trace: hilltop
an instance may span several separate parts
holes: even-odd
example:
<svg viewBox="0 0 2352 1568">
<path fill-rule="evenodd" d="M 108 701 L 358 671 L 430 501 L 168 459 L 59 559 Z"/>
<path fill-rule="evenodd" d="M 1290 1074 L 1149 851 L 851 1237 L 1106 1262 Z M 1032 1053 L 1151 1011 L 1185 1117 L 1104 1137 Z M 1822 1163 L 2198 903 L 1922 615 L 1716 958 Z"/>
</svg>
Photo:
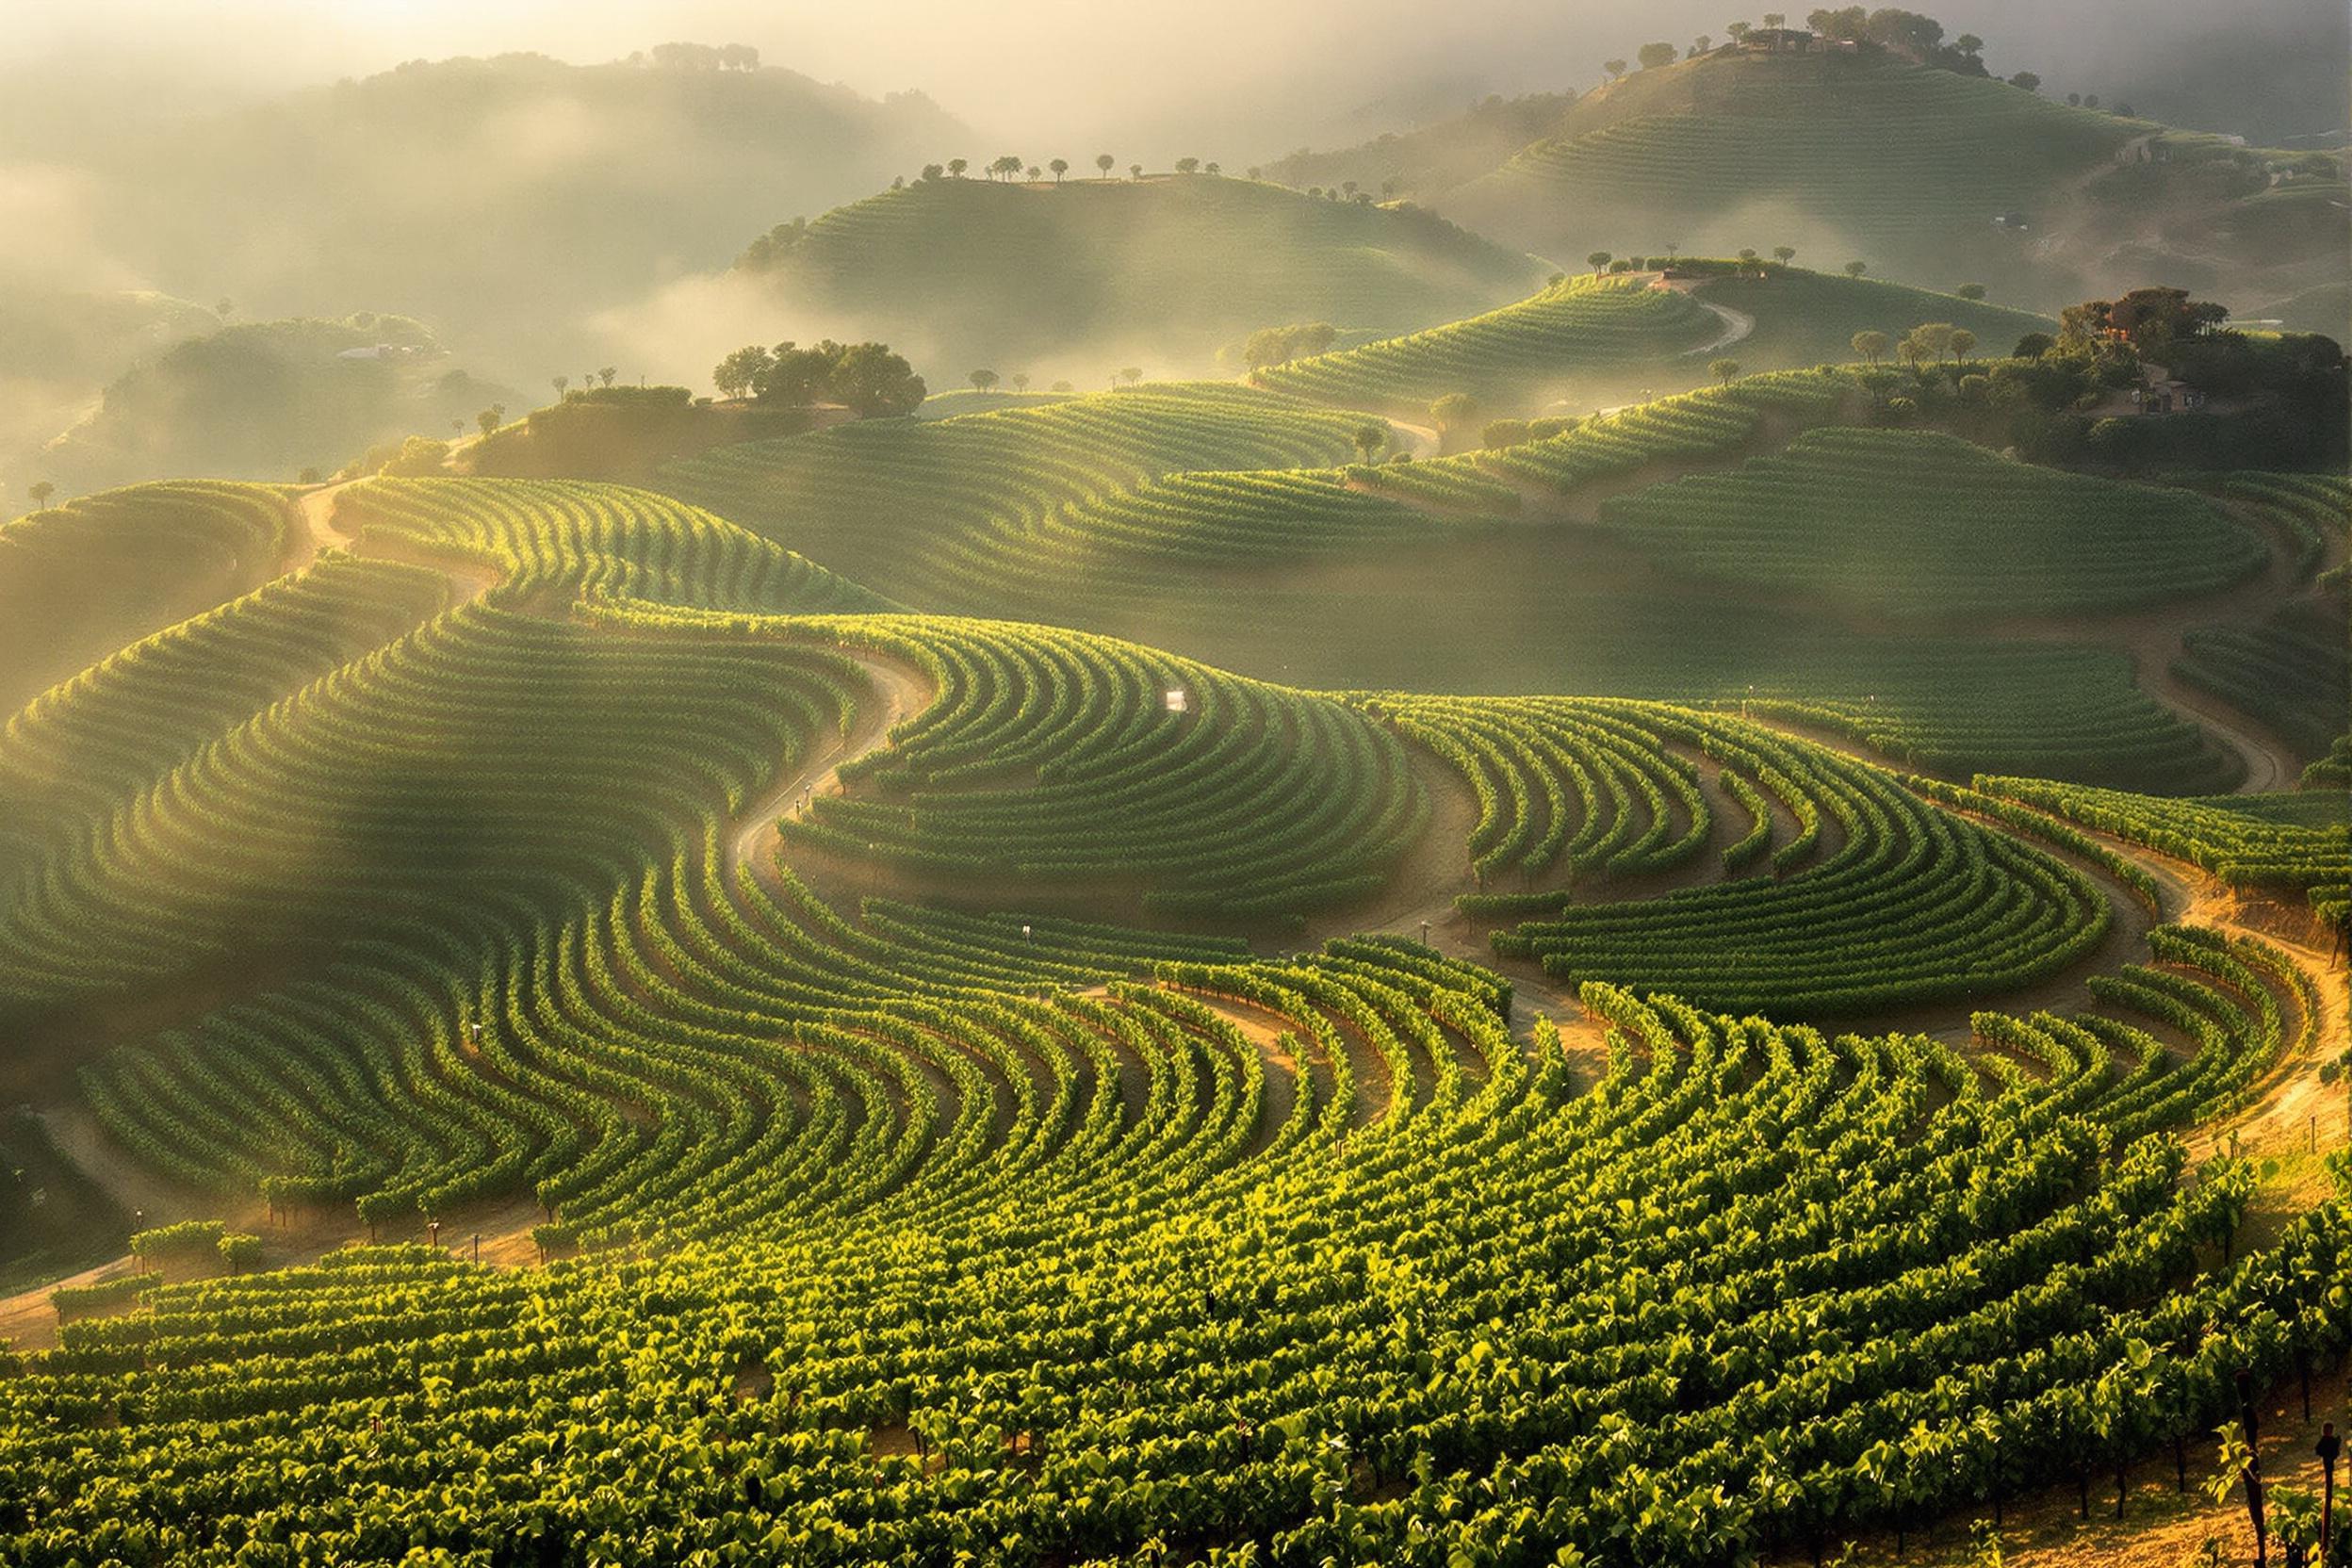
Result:
<svg viewBox="0 0 2352 1568">
<path fill-rule="evenodd" d="M 2224 139 L 2057 102 L 1998 79 L 1931 68 L 1865 45 L 1852 52 L 1766 53 L 1734 47 L 1619 78 L 1564 106 L 1538 137 L 1468 178 L 1464 152 L 1492 139 L 1478 116 L 1310 160 L 1320 172 L 1394 188 L 1479 230 L 1554 256 L 1576 257 L 1593 247 L 1723 251 L 1789 243 L 1816 256 L 1863 259 L 1873 270 L 1952 285 L 1975 280 L 2044 308 L 2105 286 L 2122 270 L 2207 289 L 2225 280 L 2237 299 L 2288 298 L 2334 277 L 2345 244 L 2342 166 L 2329 155 L 2245 149 Z M 1311 165 L 1292 158 L 1275 169 L 1287 176 Z"/>
<path fill-rule="evenodd" d="M 1311 196 L 1265 182 L 1203 174 L 1004 183 L 949 176 L 922 178 L 801 223 L 779 225 L 749 249 L 737 267 L 799 315 L 862 324 L 880 323 L 942 385 L 954 385 L 972 368 L 1052 372 L 1091 384 L 1126 355 L 1152 368 L 1206 368 L 1217 349 L 1259 327 L 1315 319 L 1374 334 L 1407 330 L 1480 311 L 1539 286 L 1551 269 L 1410 205 Z"/>
<path fill-rule="evenodd" d="M 218 331 L 221 320 L 212 310 L 166 295 L 143 291 L 87 291 L 19 286 L 0 288 L 0 494 L 18 495 L 37 475 L 21 471 L 8 455 L 31 449 L 77 420 L 108 384 L 136 363 L 181 341 Z"/>
</svg>

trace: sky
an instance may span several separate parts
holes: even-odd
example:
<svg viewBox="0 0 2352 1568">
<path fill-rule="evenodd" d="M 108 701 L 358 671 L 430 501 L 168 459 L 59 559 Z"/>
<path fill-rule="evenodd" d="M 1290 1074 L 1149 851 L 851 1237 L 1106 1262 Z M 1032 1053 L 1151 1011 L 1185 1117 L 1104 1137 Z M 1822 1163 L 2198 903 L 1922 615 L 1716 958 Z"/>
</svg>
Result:
<svg viewBox="0 0 2352 1568">
<path fill-rule="evenodd" d="M 1756 11 L 1730 0 L 1657 0 L 1639 8 L 1592 0 L 9 0 L 0 64 L 41 64 L 55 79 L 88 70 L 155 85 L 149 101 L 159 114 L 190 96 L 370 74 L 408 58 L 532 49 L 581 63 L 616 57 L 664 40 L 753 43 L 770 63 L 876 94 L 917 88 L 986 134 L 1028 141 L 1116 144 L 1150 159 L 1189 152 L 1232 162 L 1265 158 L 1304 142 L 1327 144 L 1446 113 L 1487 92 L 1591 86 L 1600 60 L 1653 38 L 1688 39 Z M 1928 0 L 1918 8 L 1990 41 L 1988 62 L 2001 74 L 2033 68 L 2051 88 L 2129 95 L 2146 56 L 2179 70 L 2178 39 L 2254 29 L 2279 35 L 2342 68 L 2346 8 L 2338 0 Z"/>
</svg>

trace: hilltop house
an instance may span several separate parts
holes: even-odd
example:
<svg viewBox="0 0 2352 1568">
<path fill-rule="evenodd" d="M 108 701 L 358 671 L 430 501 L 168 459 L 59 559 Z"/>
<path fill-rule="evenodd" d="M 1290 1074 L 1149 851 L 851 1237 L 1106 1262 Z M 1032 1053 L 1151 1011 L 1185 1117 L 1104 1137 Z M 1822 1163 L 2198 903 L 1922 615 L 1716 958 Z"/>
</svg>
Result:
<svg viewBox="0 0 2352 1568">
<path fill-rule="evenodd" d="M 1756 54 L 1808 53 L 1818 41 L 1812 32 L 1784 28 L 1759 28 L 1750 30 L 1738 41 L 1740 52 Z"/>
</svg>

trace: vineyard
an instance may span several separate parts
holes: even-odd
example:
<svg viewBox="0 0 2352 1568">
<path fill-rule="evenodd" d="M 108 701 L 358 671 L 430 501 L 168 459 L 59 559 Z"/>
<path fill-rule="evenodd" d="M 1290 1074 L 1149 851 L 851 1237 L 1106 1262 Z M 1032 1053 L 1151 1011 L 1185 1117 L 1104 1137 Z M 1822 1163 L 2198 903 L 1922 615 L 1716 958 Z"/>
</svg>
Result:
<svg viewBox="0 0 2352 1568">
<path fill-rule="evenodd" d="M 1462 392 L 1495 409 L 1534 405 L 1566 384 L 1618 373 L 1707 345 L 1722 333 L 1720 318 L 1680 292 L 1649 288 L 1644 280 L 1575 278 L 1525 301 L 1478 317 L 1359 348 L 1304 359 L 1257 374 L 1257 384 L 1320 401 L 1417 413 L 1441 397 Z"/>
<path fill-rule="evenodd" d="M 1833 597 L 1854 611 L 1952 619 L 2109 611 L 2213 592 L 2260 572 L 2270 559 L 2262 539 L 2195 498 L 2010 463 L 1952 436 L 1841 428 L 1805 433 L 1779 455 L 1755 458 L 1734 474 L 1695 476 L 1610 501 L 1602 514 L 1678 573 Z"/>
<path fill-rule="evenodd" d="M 1835 366 L 1782 370 L 1520 430 L 1446 457 L 1380 416 L 1452 391 L 1530 399 L 1551 375 L 1681 351 L 1724 324 L 1683 291 L 1582 279 L 1494 314 L 1228 384 L 1165 384 L 812 429 L 674 461 L 654 482 L 381 476 L 299 489 L 190 482 L 100 495 L 0 527 L 1 636 L 20 638 L 0 743 L 0 1074 L 41 1143 L 106 1189 L 106 1261 L 1 1300 L 0 1558 L 41 1568 L 107 1564 L 1380 1563 L 1669 1568 L 1804 1562 L 2110 1495 L 2118 1517 L 2150 1511 L 2135 1466 L 2188 1467 L 2250 1403 L 2330 1412 L 2352 1340 L 2352 1134 L 2341 955 L 2352 888 L 2341 712 L 2341 485 L 2231 470 L 2197 486 L 2077 474 L 1878 418 L 1872 377 Z M 2311 788 L 2275 791 L 2277 743 L 2221 722 L 2237 711 L 2303 742 Z M 0 1264 L 31 1197 L 0 1183 Z M 1059 202 L 1011 184 L 921 201 Z M 2302 1454 L 2270 1460 L 2290 1519 Z"/>
</svg>

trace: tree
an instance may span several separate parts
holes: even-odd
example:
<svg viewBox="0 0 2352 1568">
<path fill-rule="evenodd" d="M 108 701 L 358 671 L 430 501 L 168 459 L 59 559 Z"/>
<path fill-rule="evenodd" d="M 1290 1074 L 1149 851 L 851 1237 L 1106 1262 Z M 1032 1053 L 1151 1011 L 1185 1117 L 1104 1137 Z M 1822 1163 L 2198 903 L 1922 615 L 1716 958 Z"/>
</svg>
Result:
<svg viewBox="0 0 2352 1568">
<path fill-rule="evenodd" d="M 927 390 L 922 378 L 913 371 L 907 361 L 880 343 L 867 342 L 841 349 L 837 353 L 830 386 L 835 398 L 863 417 L 910 415 L 923 403 Z"/>
<path fill-rule="evenodd" d="M 1855 333 L 1850 342 L 1854 352 L 1875 368 L 1889 351 L 1891 344 L 1888 335 L 1881 331 L 1868 330 Z"/>
<path fill-rule="evenodd" d="M 1609 60 L 1604 62 L 1604 69 L 1611 80 L 1623 79 L 1629 68 L 1628 62 L 1622 58 Z"/>
<path fill-rule="evenodd" d="M 1955 293 L 1958 298 L 1971 302 L 1983 301 L 1986 296 L 1987 291 L 1985 286 L 1976 283 L 1967 283 L 1958 286 Z"/>
<path fill-rule="evenodd" d="M 2057 346 L 2057 338 L 2048 334 L 2036 332 L 2025 335 L 2020 338 L 2012 351 L 2013 357 L 2020 359 L 2038 359 L 2054 351 Z"/>
<path fill-rule="evenodd" d="M 1131 178 L 1139 181 L 1143 175 L 1143 166 L 1138 162 L 1130 165 Z"/>
<path fill-rule="evenodd" d="M 1655 41 L 1642 45 L 1637 52 L 1637 58 L 1644 71 L 1656 69 L 1674 63 L 1679 57 L 1679 53 L 1672 42 Z"/>
<path fill-rule="evenodd" d="M 33 483 L 28 489 L 28 493 L 37 509 L 45 508 L 57 490 L 54 483 L 44 480 Z"/>
<path fill-rule="evenodd" d="M 1041 172 L 1037 166 L 1032 165 L 1025 169 L 1025 177 L 1029 182 L 1034 183 L 1040 179 Z"/>
<path fill-rule="evenodd" d="M 1481 411 L 1478 400 L 1466 393 L 1457 392 L 1446 395 L 1434 400 L 1429 409 L 1430 417 L 1442 433 L 1448 433 L 1466 428 L 1477 418 Z"/>
<path fill-rule="evenodd" d="M 1200 167 L 1200 159 L 1193 156 L 1184 156 L 1177 159 L 1174 165 L 1175 171 L 1181 174 L 1189 175 L 1197 172 Z"/>
<path fill-rule="evenodd" d="M 1218 176 L 1221 172 L 1221 165 L 1217 162 L 1213 160 L 1203 165 L 1203 172 L 1210 176 Z"/>
<path fill-rule="evenodd" d="M 1013 386 L 1017 394 L 1025 394 L 1031 382 L 1031 377 L 1025 372 L 1017 372 L 1011 379 Z"/>
<path fill-rule="evenodd" d="M 996 384 L 999 379 L 997 373 L 991 369 L 984 368 L 976 368 L 969 373 L 968 380 L 975 390 L 984 393 Z"/>
<path fill-rule="evenodd" d="M 740 399 L 751 393 L 773 361 L 770 351 L 762 346 L 751 345 L 730 352 L 719 362 L 712 374 L 713 383 L 724 395 L 730 399 Z"/>
<path fill-rule="evenodd" d="M 969 166 L 969 161 L 961 157 L 954 157 L 947 161 L 946 169 L 951 177 L 961 178 Z"/>
<path fill-rule="evenodd" d="M 1738 360 L 1730 358 L 1719 358 L 1709 362 L 1709 371 L 1719 382 L 1726 385 L 1740 376 L 1742 368 Z"/>
<path fill-rule="evenodd" d="M 1793 261 L 1797 252 L 1793 247 L 1783 245 L 1775 247 L 1772 253 L 1774 259 L 1785 266 Z"/>
<path fill-rule="evenodd" d="M 1940 362 L 1951 353 L 1954 335 L 1958 329 L 1951 322 L 1933 322 L 1919 325 L 1913 328 L 1910 335 L 1917 340 L 1924 351 Z"/>
<path fill-rule="evenodd" d="M 1928 344 L 1919 337 L 1916 330 L 1903 337 L 1896 346 L 1896 352 L 1916 374 L 1920 368 L 1933 351 Z"/>
<path fill-rule="evenodd" d="M 1849 277 L 1858 279 L 1864 276 L 1868 270 L 1867 264 L 1859 260 L 1854 260 L 1846 264 L 1844 270 Z"/>
<path fill-rule="evenodd" d="M 992 177 L 1002 177 L 1008 181 L 1022 171 L 1024 161 L 1020 155 L 1007 154 L 995 158 L 988 167 L 987 172 Z"/>
<path fill-rule="evenodd" d="M 2008 79 L 2011 84 L 2031 93 L 2037 92 L 2042 85 L 2043 79 L 2036 74 L 2030 71 L 2020 71 Z"/>
<path fill-rule="evenodd" d="M 1737 257 L 1740 262 L 1754 264 L 1758 258 L 1758 252 L 1753 248 L 1744 248 L 1737 253 Z"/>
<path fill-rule="evenodd" d="M 1387 423 L 1375 421 L 1359 426 L 1353 433 L 1352 439 L 1364 461 L 1368 464 L 1374 460 L 1375 454 L 1386 446 L 1391 438 L 1391 431 Z"/>
<path fill-rule="evenodd" d="M 502 421 L 498 413 L 489 408 L 484 408 L 476 415 L 476 421 L 482 435 L 486 437 L 499 428 Z"/>
<path fill-rule="evenodd" d="M 1978 345 L 1978 339 L 1974 333 L 1964 328 L 1954 328 L 1949 335 L 1948 345 L 1953 358 L 1964 363 Z"/>
<path fill-rule="evenodd" d="M 932 163 L 923 166 L 920 177 L 923 182 L 935 182 L 943 177 L 945 172 L 943 164 Z"/>
<path fill-rule="evenodd" d="M 1116 163 L 1114 155 L 1108 153 L 1102 153 L 1094 159 L 1102 177 L 1107 180 L 1110 176 Z"/>
<path fill-rule="evenodd" d="M 1055 186 L 1059 185 L 1070 167 L 1068 160 L 1060 157 L 1054 157 L 1049 161 L 1048 168 L 1054 175 Z"/>
<path fill-rule="evenodd" d="M 1743 21 L 1736 21 L 1726 24 L 1726 32 L 1735 44 L 1744 42 L 1747 36 L 1753 29 L 1751 24 Z"/>
<path fill-rule="evenodd" d="M 550 383 L 559 400 L 564 397 L 569 385 L 569 377 L 559 375 L 552 378 Z"/>
<path fill-rule="evenodd" d="M 1766 29 L 1778 30 L 1785 27 L 1787 21 L 1787 13 L 1775 12 L 1766 12 L 1761 19 Z"/>
<path fill-rule="evenodd" d="M 1058 380 L 1051 384 L 1050 391 L 1058 394 L 1070 394 L 1075 391 L 1073 384 L 1066 380 Z"/>
<path fill-rule="evenodd" d="M 1121 368 L 1119 373 L 1119 377 L 1132 386 L 1139 383 L 1144 373 L 1143 368 L 1136 367 L 1127 367 Z"/>
<path fill-rule="evenodd" d="M 1589 253 L 1586 260 L 1597 275 L 1604 271 L 1613 258 L 1609 251 L 1595 251 Z"/>
<path fill-rule="evenodd" d="M 596 373 L 600 384 L 607 387 L 612 385 L 617 374 L 617 370 L 615 367 L 607 366 L 599 368 Z"/>
</svg>

